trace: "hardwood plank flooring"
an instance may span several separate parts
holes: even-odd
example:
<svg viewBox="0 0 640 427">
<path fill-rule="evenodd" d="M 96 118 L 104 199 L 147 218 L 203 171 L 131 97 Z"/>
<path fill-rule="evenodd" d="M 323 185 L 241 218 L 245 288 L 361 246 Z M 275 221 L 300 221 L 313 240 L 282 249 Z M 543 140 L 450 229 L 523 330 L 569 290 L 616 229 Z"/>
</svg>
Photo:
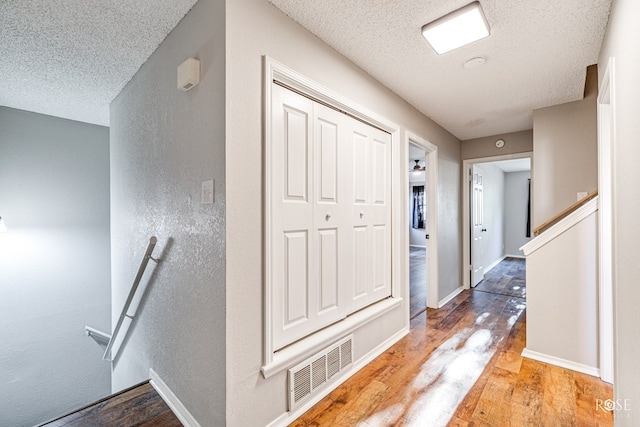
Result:
<svg viewBox="0 0 640 427">
<path fill-rule="evenodd" d="M 149 383 L 145 382 L 108 397 L 57 419 L 44 423 L 39 427 L 91 427 L 106 426 L 129 427 L 182 427 L 182 424 L 171 410 Z"/>
<path fill-rule="evenodd" d="M 426 310 L 426 290 L 427 282 L 426 271 L 427 267 L 426 262 L 426 248 L 421 247 L 411 246 L 409 251 L 410 259 L 410 318 L 413 318 Z"/>
<path fill-rule="evenodd" d="M 487 273 L 484 278 L 474 289 L 478 291 L 493 293 L 503 295 L 526 298 L 525 259 L 507 257 Z"/>
<path fill-rule="evenodd" d="M 419 315 L 410 320 L 412 332 L 337 388 L 292 424 L 297 427 L 314 426 L 348 427 L 417 426 L 424 427 L 449 426 L 512 426 L 516 427 L 613 426 L 613 414 L 596 409 L 596 399 L 612 399 L 612 386 L 593 377 L 520 357 L 526 338 L 526 310 L 523 260 L 505 259 L 502 265 L 496 266 L 485 278 L 485 288 L 465 291 L 440 310 L 426 309 L 426 315 Z M 507 279 L 492 276 L 512 276 Z"/>
</svg>

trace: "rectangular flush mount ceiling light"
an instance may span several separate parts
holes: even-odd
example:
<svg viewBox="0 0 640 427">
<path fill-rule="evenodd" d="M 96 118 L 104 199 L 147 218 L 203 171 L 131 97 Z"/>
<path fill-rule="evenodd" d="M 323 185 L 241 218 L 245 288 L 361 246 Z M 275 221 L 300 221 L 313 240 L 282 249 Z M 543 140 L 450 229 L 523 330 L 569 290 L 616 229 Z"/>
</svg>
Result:
<svg viewBox="0 0 640 427">
<path fill-rule="evenodd" d="M 490 31 L 488 23 L 481 8 L 480 3 L 476 1 L 464 7 L 450 13 L 422 27 L 422 35 L 431 45 L 437 54 L 442 54 L 468 44 L 486 37 L 490 35 Z"/>
</svg>

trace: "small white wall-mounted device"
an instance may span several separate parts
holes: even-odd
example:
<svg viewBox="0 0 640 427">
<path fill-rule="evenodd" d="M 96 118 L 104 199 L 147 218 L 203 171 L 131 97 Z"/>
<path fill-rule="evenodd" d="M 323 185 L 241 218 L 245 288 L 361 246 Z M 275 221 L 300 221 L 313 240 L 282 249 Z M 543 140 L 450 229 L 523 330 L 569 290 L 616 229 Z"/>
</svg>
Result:
<svg viewBox="0 0 640 427">
<path fill-rule="evenodd" d="M 189 58 L 178 66 L 177 73 L 177 88 L 184 91 L 187 91 L 198 85 L 200 81 L 200 60 L 193 58 Z"/>
<path fill-rule="evenodd" d="M 201 194 L 201 204 L 210 204 L 214 203 L 214 180 L 202 181 Z"/>
</svg>

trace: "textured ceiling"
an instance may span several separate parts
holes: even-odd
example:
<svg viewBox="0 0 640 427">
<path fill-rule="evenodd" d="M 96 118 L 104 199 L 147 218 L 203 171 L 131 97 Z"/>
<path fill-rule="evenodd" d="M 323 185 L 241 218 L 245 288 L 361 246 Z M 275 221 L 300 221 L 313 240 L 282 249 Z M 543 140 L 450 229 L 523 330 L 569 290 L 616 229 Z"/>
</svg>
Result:
<svg viewBox="0 0 640 427">
<path fill-rule="evenodd" d="M 607 20 L 611 0 L 481 0 L 492 32 L 490 37 L 441 56 L 436 55 L 420 34 L 421 25 L 466 4 L 470 0 L 326 0 L 313 2 L 306 0 L 269 0 L 275 5 L 460 139 L 469 139 L 532 128 L 532 109 L 576 100 L 582 97 L 586 66 L 596 62 Z M 190 9 L 197 0 L 114 0 L 99 2 L 80 0 L 1 0 L 0 8 L 0 105 L 103 125 L 109 125 L 108 105 L 171 30 Z M 477 56 L 487 57 L 487 63 L 475 69 L 464 69 L 463 62 Z"/>
<path fill-rule="evenodd" d="M 531 158 L 521 158 L 519 159 L 515 159 L 499 161 L 492 162 L 490 163 L 505 172 L 512 172 L 529 171 L 531 168 Z"/>
<path fill-rule="evenodd" d="M 109 125 L 109 104 L 179 21 L 195 4 L 197 0 L 116 0 L 98 1 L 76 0 L 1 0 L 0 8 L 0 105 L 102 125 Z"/>
<path fill-rule="evenodd" d="M 463 140 L 523 130 L 532 128 L 532 110 L 539 108 L 582 99 L 587 66 L 596 63 L 607 23 L 611 0 L 480 0 L 491 29 L 489 37 L 454 51 L 438 56 L 421 36 L 421 26 L 469 3 L 471 0 L 326 0 L 320 1 L 298 0 L 269 0 L 273 4 L 406 100 L 420 111 Z M 467 70 L 463 65 L 467 60 L 480 56 L 487 58 L 485 65 Z"/>
</svg>

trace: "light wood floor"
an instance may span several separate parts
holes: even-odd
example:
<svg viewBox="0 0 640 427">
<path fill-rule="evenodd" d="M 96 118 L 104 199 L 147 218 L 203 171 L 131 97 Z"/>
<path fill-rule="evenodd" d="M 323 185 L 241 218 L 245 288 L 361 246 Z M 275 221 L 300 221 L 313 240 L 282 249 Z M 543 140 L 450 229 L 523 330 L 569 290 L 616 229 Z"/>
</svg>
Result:
<svg viewBox="0 0 640 427">
<path fill-rule="evenodd" d="M 426 262 L 426 248 L 411 246 L 409 251 L 410 257 L 410 319 L 425 311 L 426 307 L 426 290 L 427 282 L 426 271 L 427 267 Z"/>
<path fill-rule="evenodd" d="M 526 338 L 525 298 L 484 291 L 476 289 L 462 293 L 440 310 L 429 309 L 411 320 L 411 333 L 345 382 L 295 422 L 291 426 L 371 427 L 386 426 L 489 426 L 493 427 L 510 426 L 518 427 L 613 426 L 613 414 L 596 409 L 596 399 L 606 400 L 612 397 L 611 386 L 593 377 L 520 357 Z M 512 280 L 522 280 L 523 268 L 520 273 L 513 275 Z M 509 289 L 509 283 L 502 283 L 502 289 Z M 497 266 L 495 275 L 501 271 Z M 485 280 L 492 280 L 489 274 Z"/>
</svg>

